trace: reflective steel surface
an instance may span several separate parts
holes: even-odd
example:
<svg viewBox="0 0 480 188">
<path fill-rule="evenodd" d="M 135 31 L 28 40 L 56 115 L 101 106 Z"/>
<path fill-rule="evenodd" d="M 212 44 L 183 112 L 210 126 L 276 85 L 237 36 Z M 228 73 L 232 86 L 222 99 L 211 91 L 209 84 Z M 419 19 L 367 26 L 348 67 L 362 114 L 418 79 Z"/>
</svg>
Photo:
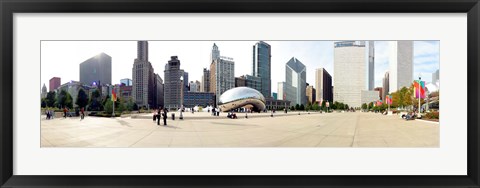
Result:
<svg viewBox="0 0 480 188">
<path fill-rule="evenodd" d="M 220 96 L 219 101 L 219 107 L 221 111 L 225 112 L 239 108 L 249 105 L 253 106 L 252 111 L 261 111 L 265 109 L 266 105 L 266 101 L 264 96 L 258 91 L 254 89 L 247 87 L 237 87 L 229 90 L 225 92 Z"/>
</svg>

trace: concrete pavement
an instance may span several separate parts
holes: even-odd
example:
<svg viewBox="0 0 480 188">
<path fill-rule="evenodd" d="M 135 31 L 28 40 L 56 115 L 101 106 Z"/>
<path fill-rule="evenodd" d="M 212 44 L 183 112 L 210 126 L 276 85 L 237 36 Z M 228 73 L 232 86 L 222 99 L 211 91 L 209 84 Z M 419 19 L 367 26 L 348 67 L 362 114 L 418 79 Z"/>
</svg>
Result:
<svg viewBox="0 0 480 188">
<path fill-rule="evenodd" d="M 175 121 L 168 119 L 168 126 L 157 126 L 151 118 L 146 119 L 126 117 L 120 118 L 109 118 L 87 117 L 83 120 L 76 118 L 46 120 L 42 119 L 41 124 L 41 147 L 140 147 L 144 148 L 167 147 L 439 147 L 439 124 L 420 121 L 406 121 L 396 116 L 387 116 L 373 113 L 355 112 L 321 114 L 315 113 L 297 115 L 299 113 L 279 116 L 284 113 L 277 112 L 274 118 L 257 113 L 258 117 L 245 119 L 242 113 L 237 114 L 240 119 L 226 119 L 224 114 L 216 118 L 193 118 L 195 114 L 199 117 L 210 116 L 208 113 L 185 113 L 185 120 L 179 120 L 177 116 Z"/>
</svg>

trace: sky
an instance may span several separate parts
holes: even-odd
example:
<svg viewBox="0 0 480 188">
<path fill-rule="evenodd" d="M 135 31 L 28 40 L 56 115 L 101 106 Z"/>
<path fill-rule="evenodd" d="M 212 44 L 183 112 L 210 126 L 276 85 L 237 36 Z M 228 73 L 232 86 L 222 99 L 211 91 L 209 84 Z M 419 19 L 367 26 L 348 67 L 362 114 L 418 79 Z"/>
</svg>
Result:
<svg viewBox="0 0 480 188">
<path fill-rule="evenodd" d="M 79 81 L 79 64 L 103 52 L 112 57 L 112 84 L 120 84 L 120 79 L 132 77 L 133 62 L 137 55 L 137 41 L 41 41 L 41 87 L 45 84 L 49 89 L 49 80 L 53 77 L 60 77 L 62 84 L 72 80 Z M 253 46 L 258 41 L 149 41 L 149 60 L 154 68 L 154 72 L 159 74 L 163 79 L 165 65 L 172 56 L 178 56 L 181 63 L 181 68 L 189 73 L 189 81 L 201 80 L 204 68 L 210 68 L 210 53 L 214 42 L 219 47 L 220 55 L 233 58 L 235 63 L 235 77 L 252 73 L 252 66 Z M 285 65 L 293 56 L 307 67 L 307 83 L 315 86 L 315 68 L 325 68 L 334 78 L 333 63 L 333 41 L 264 41 L 271 45 L 272 92 L 277 92 L 277 83 L 285 81 Z M 420 75 L 427 83 L 431 82 L 432 73 L 439 69 L 439 55 L 440 45 L 439 41 L 414 41 L 414 80 Z M 388 71 L 389 51 L 388 41 L 375 41 L 375 87 L 382 87 L 382 80 L 384 73 Z"/>
</svg>

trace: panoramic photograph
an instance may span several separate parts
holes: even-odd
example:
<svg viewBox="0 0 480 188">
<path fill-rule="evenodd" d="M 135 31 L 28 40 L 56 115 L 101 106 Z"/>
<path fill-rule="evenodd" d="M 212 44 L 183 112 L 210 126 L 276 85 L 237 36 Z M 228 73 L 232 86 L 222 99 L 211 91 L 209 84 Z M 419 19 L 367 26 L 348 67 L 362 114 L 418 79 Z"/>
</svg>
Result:
<svg viewBox="0 0 480 188">
<path fill-rule="evenodd" d="M 41 41 L 40 122 L 41 148 L 131 148 L 189 148 L 302 147 L 344 148 L 349 147 L 378 148 L 440 148 L 440 41 L 413 41 L 409 40 L 375 41 L 348 40 L 344 41 L 171 41 L 140 40 L 136 41 Z"/>
</svg>

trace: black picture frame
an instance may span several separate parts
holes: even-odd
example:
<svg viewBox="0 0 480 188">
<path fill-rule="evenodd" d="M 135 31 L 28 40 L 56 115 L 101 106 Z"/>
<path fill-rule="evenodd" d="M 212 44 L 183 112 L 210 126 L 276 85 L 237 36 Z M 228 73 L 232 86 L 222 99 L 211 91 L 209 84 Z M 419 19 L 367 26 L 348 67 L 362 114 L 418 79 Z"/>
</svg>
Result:
<svg viewBox="0 0 480 188">
<path fill-rule="evenodd" d="M 66 186 L 87 187 L 375 187 L 393 186 L 403 187 L 480 187 L 479 162 L 479 145 L 480 141 L 479 122 L 479 72 L 479 16 L 480 6 L 477 0 L 338 0 L 334 1 L 330 0 L 139 0 L 4 0 L 0 0 L 1 18 L 1 65 L 0 120 L 1 124 L 0 135 L 0 187 L 62 187 Z M 13 175 L 13 109 L 18 107 L 13 106 L 13 13 L 57 13 L 59 12 L 72 13 L 154 13 L 158 12 L 179 13 L 204 13 L 208 12 L 231 13 L 387 13 L 468 13 L 468 103 L 468 175 L 464 176 L 219 176 L 70 176 L 31 176 Z"/>
</svg>

